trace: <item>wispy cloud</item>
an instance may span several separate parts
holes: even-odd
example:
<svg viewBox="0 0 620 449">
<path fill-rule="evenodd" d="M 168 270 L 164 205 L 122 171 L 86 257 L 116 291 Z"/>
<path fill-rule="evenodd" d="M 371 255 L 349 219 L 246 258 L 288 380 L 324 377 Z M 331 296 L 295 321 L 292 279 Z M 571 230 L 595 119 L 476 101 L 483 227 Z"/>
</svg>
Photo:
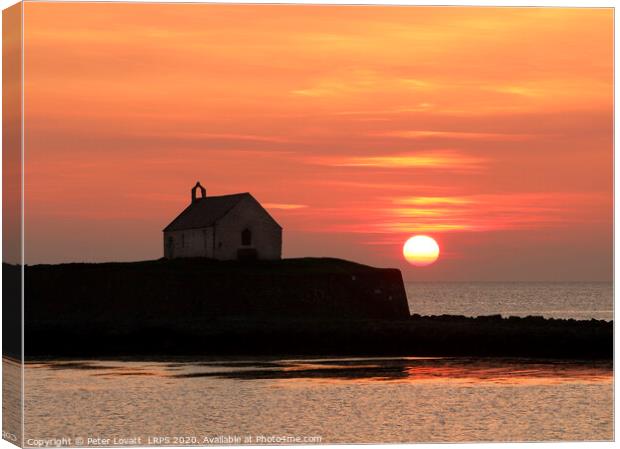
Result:
<svg viewBox="0 0 620 449">
<path fill-rule="evenodd" d="M 375 198 L 363 204 L 356 204 L 338 209 L 307 211 L 312 215 L 321 215 L 328 218 L 321 227 L 321 232 L 338 232 L 385 236 L 418 233 L 469 232 L 486 232 L 537 229 L 568 226 L 575 223 L 591 223 L 591 217 L 582 215 L 584 207 L 605 207 L 605 196 L 600 194 L 572 193 L 553 192 L 555 193 L 514 193 L 487 195 L 481 194 L 465 196 L 417 197 L 396 197 L 391 200 Z M 383 239 L 370 238 L 375 244 Z"/>
<path fill-rule="evenodd" d="M 467 140 L 486 140 L 509 141 L 519 141 L 531 139 L 535 136 L 528 134 L 502 133 L 476 132 L 448 131 L 426 130 L 395 130 L 391 131 L 372 133 L 369 135 L 376 137 L 392 137 L 406 139 L 426 139 L 437 138 Z"/>
<path fill-rule="evenodd" d="M 583 216 L 581 212 L 583 205 L 601 203 L 605 199 L 597 194 L 560 193 L 518 193 L 462 196 L 422 197 L 403 197 L 392 200 L 395 207 L 384 209 L 382 215 L 384 220 L 374 225 L 377 232 L 443 232 L 449 230 L 472 231 L 491 231 L 555 227 L 591 219 Z"/>
<path fill-rule="evenodd" d="M 413 205 L 456 205 L 469 204 L 475 201 L 471 198 L 465 197 L 445 197 L 412 197 L 395 199 L 394 203 L 398 204 Z"/>
<path fill-rule="evenodd" d="M 392 74 L 369 69 L 358 69 L 356 70 L 347 70 L 340 73 L 318 79 L 312 85 L 292 90 L 290 93 L 296 96 L 309 97 L 328 97 L 357 94 L 362 93 L 383 92 L 388 93 L 398 91 L 410 91 L 414 92 L 423 91 L 427 91 L 436 88 L 435 83 L 428 80 L 398 77 Z"/>
<path fill-rule="evenodd" d="M 433 184 L 434 185 L 424 184 L 400 183 L 393 183 L 377 181 L 374 182 L 371 180 L 367 182 L 327 179 L 322 179 L 320 180 L 316 180 L 308 181 L 308 183 L 315 186 L 318 184 L 335 187 L 343 189 L 364 189 L 384 191 L 411 191 L 412 189 L 421 190 L 427 190 L 431 191 L 446 190 L 445 186 Z"/>
<path fill-rule="evenodd" d="M 434 107 L 434 104 L 426 102 L 422 102 L 416 104 L 412 106 L 405 107 L 401 107 L 389 109 L 378 109 L 358 110 L 340 111 L 332 113 L 332 115 L 348 116 L 371 115 L 375 115 L 379 114 L 384 115 L 396 115 L 409 113 L 422 112 L 426 112 L 430 109 Z"/>
<path fill-rule="evenodd" d="M 274 135 L 261 135 L 257 134 L 235 133 L 201 132 L 175 132 L 173 133 L 164 133 L 158 134 L 150 133 L 149 137 L 169 138 L 172 137 L 180 141 L 193 140 L 221 140 L 244 141 L 253 141 L 277 143 L 286 143 L 291 141 L 291 138 Z"/>
<path fill-rule="evenodd" d="M 505 93 L 522 96 L 529 97 L 534 97 L 539 95 L 544 92 L 536 89 L 528 87 L 515 85 L 509 85 L 505 86 L 497 86 L 490 89 L 501 93 Z"/>
<path fill-rule="evenodd" d="M 292 210 L 304 209 L 308 207 L 307 205 L 299 204 L 274 203 L 265 203 L 264 206 L 268 209 Z"/>
<path fill-rule="evenodd" d="M 454 151 L 447 150 L 386 155 L 360 156 L 330 156 L 311 158 L 308 161 L 321 165 L 340 167 L 369 167 L 395 169 L 412 168 L 427 168 L 442 169 L 469 170 L 481 168 L 485 164 L 486 160 L 482 158 L 467 155 Z"/>
</svg>

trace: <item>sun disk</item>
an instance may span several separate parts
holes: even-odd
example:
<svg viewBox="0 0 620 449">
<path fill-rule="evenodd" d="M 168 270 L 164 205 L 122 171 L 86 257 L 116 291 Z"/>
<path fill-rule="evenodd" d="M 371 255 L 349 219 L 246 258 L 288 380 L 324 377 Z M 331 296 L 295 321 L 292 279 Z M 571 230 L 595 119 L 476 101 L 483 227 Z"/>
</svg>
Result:
<svg viewBox="0 0 620 449">
<path fill-rule="evenodd" d="M 431 237 L 423 235 L 420 235 L 409 238 L 403 246 L 403 254 L 406 260 L 411 264 L 417 266 L 426 266 L 435 262 L 439 256 L 439 247 L 436 241 Z"/>
</svg>

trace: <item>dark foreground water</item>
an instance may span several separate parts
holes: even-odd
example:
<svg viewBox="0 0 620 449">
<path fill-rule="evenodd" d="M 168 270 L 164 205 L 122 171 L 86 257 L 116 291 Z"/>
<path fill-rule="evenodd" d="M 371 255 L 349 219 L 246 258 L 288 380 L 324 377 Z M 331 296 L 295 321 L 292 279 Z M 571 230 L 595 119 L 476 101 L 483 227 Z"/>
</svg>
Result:
<svg viewBox="0 0 620 449">
<path fill-rule="evenodd" d="M 609 282 L 450 282 L 406 282 L 406 288 L 411 313 L 417 313 L 423 315 L 436 315 L 447 314 L 473 316 L 500 314 L 506 317 L 536 315 L 552 318 L 596 319 L 613 320 L 613 284 Z"/>
<path fill-rule="evenodd" d="M 62 361 L 29 363 L 25 369 L 25 441 L 28 446 L 40 445 L 47 440 L 64 438 L 63 445 L 84 444 L 125 444 L 304 443 L 385 443 L 410 442 L 584 440 L 612 440 L 612 362 L 561 362 L 514 359 L 493 360 L 457 358 L 336 358 L 332 359 L 224 360 L 110 361 Z M 5 375 L 19 377 L 19 366 L 4 361 Z"/>
</svg>

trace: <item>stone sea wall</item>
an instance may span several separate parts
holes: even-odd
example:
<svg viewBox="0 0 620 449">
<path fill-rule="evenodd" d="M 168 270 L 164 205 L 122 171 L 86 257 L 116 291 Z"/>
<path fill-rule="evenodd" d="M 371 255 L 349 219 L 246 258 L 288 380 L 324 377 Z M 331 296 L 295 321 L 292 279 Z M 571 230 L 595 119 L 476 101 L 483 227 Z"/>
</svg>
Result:
<svg viewBox="0 0 620 449">
<path fill-rule="evenodd" d="M 611 359 L 613 355 L 613 322 L 545 319 L 541 317 L 507 318 L 496 316 L 470 318 L 459 316 L 410 316 L 401 275 L 398 270 L 374 268 L 336 259 L 294 259 L 257 263 L 217 262 L 203 259 L 124 263 L 43 265 L 25 267 L 25 354 L 27 359 L 69 357 L 265 356 L 293 356 L 364 355 L 533 357 L 567 359 Z M 3 265 L 4 285 L 18 285 L 19 277 L 19 267 Z M 21 314 L 17 302 L 7 303 L 6 296 L 3 305 L 6 329 L 9 318 Z M 18 344 L 5 340 L 4 355 L 14 357 L 20 353 Z"/>
<path fill-rule="evenodd" d="M 324 319 L 387 319 L 408 318 L 409 312 L 405 290 L 400 272 L 395 269 L 379 269 L 335 259 L 293 259 L 245 263 L 235 262 L 220 262 L 207 259 L 179 259 L 124 263 L 40 265 L 25 267 L 25 317 L 27 326 L 51 326 L 76 327 L 101 325 L 119 328 L 154 326 L 182 327 L 191 321 L 206 324 L 221 318 L 282 320 L 303 318 Z"/>
</svg>

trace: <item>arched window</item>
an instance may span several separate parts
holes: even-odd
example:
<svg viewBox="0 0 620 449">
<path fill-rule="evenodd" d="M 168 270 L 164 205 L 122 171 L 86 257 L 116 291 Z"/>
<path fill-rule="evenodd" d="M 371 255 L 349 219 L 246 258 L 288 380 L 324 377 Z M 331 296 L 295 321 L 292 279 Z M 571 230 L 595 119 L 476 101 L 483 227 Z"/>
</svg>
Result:
<svg viewBox="0 0 620 449">
<path fill-rule="evenodd" d="M 242 246 L 251 246 L 252 244 L 252 234 L 250 230 L 248 229 L 244 229 L 241 234 L 241 242 Z"/>
</svg>

